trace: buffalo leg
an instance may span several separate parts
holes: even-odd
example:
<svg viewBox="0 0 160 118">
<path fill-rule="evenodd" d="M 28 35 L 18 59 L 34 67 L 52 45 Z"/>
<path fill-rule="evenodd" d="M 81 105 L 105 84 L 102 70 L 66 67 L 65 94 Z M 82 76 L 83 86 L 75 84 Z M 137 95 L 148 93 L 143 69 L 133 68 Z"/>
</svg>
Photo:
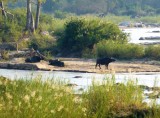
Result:
<svg viewBox="0 0 160 118">
<path fill-rule="evenodd" d="M 98 64 L 96 62 L 95 68 L 96 68 Z"/>
<path fill-rule="evenodd" d="M 105 65 L 108 70 L 108 64 Z"/>
<path fill-rule="evenodd" d="M 99 69 L 101 69 L 100 64 L 99 65 Z"/>
</svg>

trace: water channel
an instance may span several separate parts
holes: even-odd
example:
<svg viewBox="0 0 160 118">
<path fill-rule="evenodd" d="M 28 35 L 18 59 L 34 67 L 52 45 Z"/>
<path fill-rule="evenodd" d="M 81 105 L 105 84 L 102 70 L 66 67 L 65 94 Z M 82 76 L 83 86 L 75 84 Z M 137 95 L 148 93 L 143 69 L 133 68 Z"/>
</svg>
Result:
<svg viewBox="0 0 160 118">
<path fill-rule="evenodd" d="M 129 33 L 129 42 L 131 43 L 135 43 L 137 44 L 142 43 L 140 44 L 148 43 L 146 44 L 151 43 L 160 43 L 160 39 L 156 40 L 140 40 L 139 41 L 140 37 L 160 37 L 160 28 L 125 28 L 127 29 L 123 29 L 123 32 L 127 33 L 128 35 Z"/>
</svg>

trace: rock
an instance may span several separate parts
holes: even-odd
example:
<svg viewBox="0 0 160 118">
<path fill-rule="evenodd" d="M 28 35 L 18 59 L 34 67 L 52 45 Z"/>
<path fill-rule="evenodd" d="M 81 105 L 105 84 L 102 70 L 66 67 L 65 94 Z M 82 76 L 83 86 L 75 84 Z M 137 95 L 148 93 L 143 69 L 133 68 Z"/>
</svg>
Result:
<svg viewBox="0 0 160 118">
<path fill-rule="evenodd" d="M 25 70 L 39 70 L 38 66 L 33 64 L 29 64 L 21 63 L 17 64 L 13 63 L 0 63 L 0 68 L 8 69 L 12 69 Z"/>
<path fill-rule="evenodd" d="M 157 91 L 150 93 L 144 95 L 148 96 L 148 98 L 153 98 L 151 99 L 159 98 L 160 94 L 160 92 Z"/>
<path fill-rule="evenodd" d="M 147 90 L 151 90 L 153 88 L 143 85 L 137 85 L 142 89 Z"/>
<path fill-rule="evenodd" d="M 75 78 L 82 78 L 82 76 L 74 76 L 76 77 L 72 77 Z"/>
<path fill-rule="evenodd" d="M 79 86 L 76 84 L 69 83 L 68 85 L 67 83 L 67 86 L 74 87 L 75 86 Z"/>
</svg>

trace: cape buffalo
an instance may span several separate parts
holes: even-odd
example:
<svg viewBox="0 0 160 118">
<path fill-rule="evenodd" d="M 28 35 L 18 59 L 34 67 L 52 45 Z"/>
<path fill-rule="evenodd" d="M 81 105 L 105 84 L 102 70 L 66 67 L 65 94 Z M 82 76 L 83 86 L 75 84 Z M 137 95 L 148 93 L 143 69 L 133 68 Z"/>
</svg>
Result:
<svg viewBox="0 0 160 118">
<path fill-rule="evenodd" d="M 49 65 L 57 66 L 62 67 L 64 67 L 64 62 L 60 61 L 57 59 L 55 60 L 49 60 Z"/>
<path fill-rule="evenodd" d="M 40 62 L 42 59 L 43 61 L 43 58 L 39 56 L 32 56 L 34 57 L 27 58 L 26 57 L 25 62 L 33 63 Z"/>
<path fill-rule="evenodd" d="M 95 69 L 97 66 L 98 65 L 101 70 L 100 64 L 101 65 L 105 65 L 108 70 L 108 67 L 109 63 L 116 61 L 117 60 L 110 58 L 106 57 L 104 58 L 100 58 L 96 60 L 96 62 Z"/>
</svg>

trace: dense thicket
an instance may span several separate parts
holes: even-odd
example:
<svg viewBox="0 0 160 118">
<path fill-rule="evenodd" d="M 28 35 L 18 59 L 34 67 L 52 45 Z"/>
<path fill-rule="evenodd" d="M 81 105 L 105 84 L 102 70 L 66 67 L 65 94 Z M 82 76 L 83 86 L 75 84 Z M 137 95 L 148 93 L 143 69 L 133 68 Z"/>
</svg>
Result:
<svg viewBox="0 0 160 118">
<path fill-rule="evenodd" d="M 79 14 L 93 13 L 96 14 L 104 13 L 105 15 L 111 13 L 111 14 L 120 15 L 133 15 L 131 16 L 138 15 L 144 15 L 142 16 L 148 15 L 159 14 L 160 12 L 159 6 L 160 2 L 159 0 L 59 0 L 59 2 L 58 2 L 54 0 L 47 0 L 45 4 L 43 6 L 43 10 L 47 12 L 53 13 L 57 10 Z"/>
<path fill-rule="evenodd" d="M 126 36 L 118 27 L 118 26 L 112 23 L 102 21 L 98 19 L 90 20 L 85 19 L 81 19 L 75 18 L 77 19 L 72 19 L 68 22 L 66 23 L 64 32 L 64 36 L 59 39 L 58 42 L 61 49 L 68 53 L 69 52 L 78 52 L 80 55 L 84 50 L 89 49 L 93 49 L 93 46 L 97 43 L 102 40 L 109 40 L 109 39 L 113 40 L 117 40 L 126 41 Z"/>
<path fill-rule="evenodd" d="M 90 13 L 95 14 L 102 14 L 102 12 L 105 16 L 107 14 L 124 15 L 132 15 L 130 16 L 141 15 L 139 16 L 152 15 L 158 14 L 160 13 L 160 9 L 159 7 L 160 1 L 158 0 L 46 0 L 46 2 L 47 3 L 43 4 L 43 11 L 51 13 L 55 13 L 57 10 L 63 12 L 67 12 L 79 14 L 86 14 Z M 24 2 L 26 1 L 24 0 L 20 0 L 14 5 L 9 4 L 13 7 L 18 6 L 25 6 Z"/>
</svg>

